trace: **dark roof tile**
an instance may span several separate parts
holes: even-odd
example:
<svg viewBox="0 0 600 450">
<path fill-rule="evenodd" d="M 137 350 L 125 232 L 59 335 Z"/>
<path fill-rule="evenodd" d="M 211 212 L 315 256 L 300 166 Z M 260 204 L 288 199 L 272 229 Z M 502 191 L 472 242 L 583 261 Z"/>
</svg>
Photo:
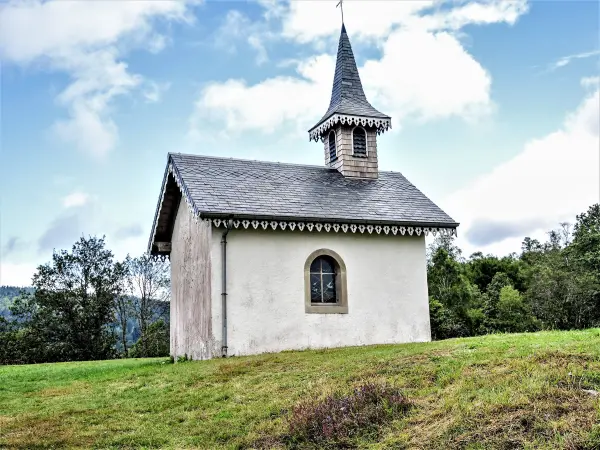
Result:
<svg viewBox="0 0 600 450">
<path fill-rule="evenodd" d="M 263 217 L 294 220 L 300 218 L 325 221 L 372 222 L 453 227 L 459 225 L 423 194 L 399 172 L 379 172 L 379 178 L 375 180 L 347 179 L 337 171 L 326 167 L 180 154 L 169 154 L 169 160 L 178 172 L 198 211 L 205 216 L 224 216 L 232 214 L 249 217 Z"/>
</svg>

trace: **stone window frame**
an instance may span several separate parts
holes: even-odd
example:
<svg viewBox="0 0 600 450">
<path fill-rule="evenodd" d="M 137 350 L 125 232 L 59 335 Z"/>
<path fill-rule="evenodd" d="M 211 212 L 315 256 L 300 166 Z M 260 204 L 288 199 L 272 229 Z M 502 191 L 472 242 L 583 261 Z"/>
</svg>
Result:
<svg viewBox="0 0 600 450">
<path fill-rule="evenodd" d="M 344 262 L 340 255 L 329 249 L 322 248 L 314 251 L 307 257 L 304 267 L 305 289 L 305 313 L 314 314 L 348 314 L 347 281 L 346 267 Z M 339 274 L 336 278 L 336 290 L 338 299 L 338 303 L 325 303 L 317 304 L 311 302 L 310 275 L 310 267 L 313 261 L 320 256 L 327 256 L 331 258 L 335 261 Z"/>
<path fill-rule="evenodd" d="M 337 134 L 334 128 L 328 133 L 328 148 L 329 162 L 337 160 L 338 156 L 337 145 Z M 332 158 L 332 151 L 331 138 L 332 132 L 334 137 L 333 144 L 334 154 Z"/>
<path fill-rule="evenodd" d="M 367 131 L 364 127 L 360 125 L 355 125 L 351 130 L 350 137 L 351 135 L 351 141 L 352 155 L 353 157 L 362 158 L 368 158 L 369 154 L 368 144 L 369 140 Z M 359 155 L 355 154 L 354 147 L 354 131 L 356 128 L 360 128 L 364 131 L 365 135 L 365 154 L 363 155 Z"/>
</svg>

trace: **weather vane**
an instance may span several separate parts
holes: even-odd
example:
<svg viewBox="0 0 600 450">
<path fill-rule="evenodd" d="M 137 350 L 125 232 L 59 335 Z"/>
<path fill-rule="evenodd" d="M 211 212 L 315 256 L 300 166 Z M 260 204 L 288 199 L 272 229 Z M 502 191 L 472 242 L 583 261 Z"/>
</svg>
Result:
<svg viewBox="0 0 600 450">
<path fill-rule="evenodd" d="M 344 23 L 343 10 L 343 0 L 339 0 L 339 3 L 335 6 L 337 7 L 335 8 L 340 7 L 342 20 L 342 24 Z"/>
</svg>

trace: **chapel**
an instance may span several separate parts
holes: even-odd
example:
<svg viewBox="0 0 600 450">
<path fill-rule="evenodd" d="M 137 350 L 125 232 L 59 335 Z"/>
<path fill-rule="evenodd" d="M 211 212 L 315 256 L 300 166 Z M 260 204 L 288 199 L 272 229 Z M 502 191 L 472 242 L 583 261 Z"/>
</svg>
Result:
<svg viewBox="0 0 600 450">
<path fill-rule="evenodd" d="M 342 24 L 330 103 L 326 112 L 309 131 L 309 139 L 323 144 L 324 165 L 315 166 L 174 153 L 168 155 L 148 248 L 152 255 L 171 258 L 171 355 L 200 359 L 299 349 L 427 341 L 431 339 L 427 285 L 425 236 L 431 233 L 456 234 L 457 223 L 398 172 L 379 171 L 377 139 L 391 127 L 391 118 L 371 105 L 365 95 L 346 29 Z"/>
</svg>

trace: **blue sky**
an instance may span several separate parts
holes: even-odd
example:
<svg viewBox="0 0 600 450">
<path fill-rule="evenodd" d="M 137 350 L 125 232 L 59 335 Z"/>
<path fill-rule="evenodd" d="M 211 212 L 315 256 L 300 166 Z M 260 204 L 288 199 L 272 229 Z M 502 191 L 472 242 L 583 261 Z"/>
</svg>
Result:
<svg viewBox="0 0 600 450">
<path fill-rule="evenodd" d="M 322 145 L 309 142 L 307 131 L 327 109 L 341 22 L 337 1 L 260 2 L 27 1 L 10 2 L 0 5 L 1 113 L 0 284 L 28 284 L 36 266 L 50 259 L 53 248 L 69 248 L 82 233 L 104 235 L 118 258 L 145 251 L 168 151 L 313 164 L 322 164 Z M 519 250 L 523 236 L 544 238 L 544 232 L 599 201 L 599 90 L 600 58 L 598 2 L 589 1 L 347 1 L 344 5 L 345 22 L 369 101 L 393 118 L 393 130 L 378 138 L 380 169 L 399 171 L 461 224 L 458 238 L 467 255 L 476 250 L 501 254 Z"/>
</svg>

